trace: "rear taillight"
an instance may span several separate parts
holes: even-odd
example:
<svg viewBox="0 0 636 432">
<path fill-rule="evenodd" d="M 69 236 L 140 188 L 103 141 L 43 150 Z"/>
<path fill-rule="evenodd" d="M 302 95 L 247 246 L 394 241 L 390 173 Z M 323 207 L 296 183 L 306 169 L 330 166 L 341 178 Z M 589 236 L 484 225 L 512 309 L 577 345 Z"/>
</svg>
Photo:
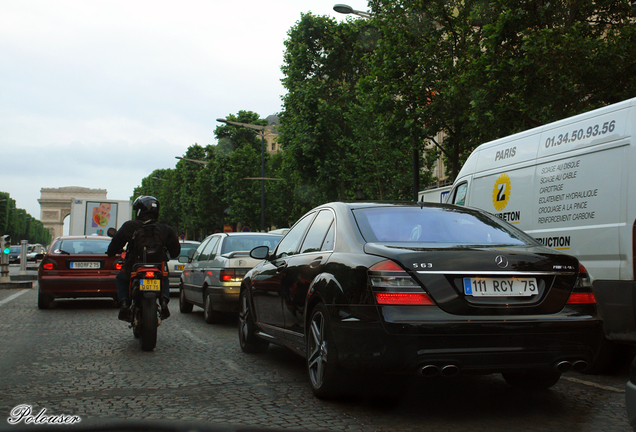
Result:
<svg viewBox="0 0 636 432">
<path fill-rule="evenodd" d="M 378 263 L 368 269 L 368 285 L 375 297 L 377 304 L 384 305 L 435 305 L 430 297 L 425 293 L 420 285 L 404 270 L 397 263 L 387 260 Z"/>
<path fill-rule="evenodd" d="M 434 305 L 434 304 L 428 295 L 424 293 L 399 293 L 377 292 L 375 295 L 377 303 L 384 305 Z"/>
<path fill-rule="evenodd" d="M 595 304 L 596 300 L 593 292 L 592 281 L 585 267 L 581 263 L 578 277 L 573 290 L 568 300 L 567 304 Z"/>
<path fill-rule="evenodd" d="M 220 275 L 219 277 L 221 282 L 238 282 L 242 281 L 245 270 L 225 269 L 220 271 Z"/>
<path fill-rule="evenodd" d="M 123 266 L 123 261 L 121 260 L 117 260 L 113 262 L 112 269 L 115 270 L 121 270 Z"/>
<path fill-rule="evenodd" d="M 56 261 L 49 258 L 45 258 L 41 263 L 41 267 L 45 270 L 49 270 L 49 271 L 58 269 L 58 266 Z"/>
</svg>

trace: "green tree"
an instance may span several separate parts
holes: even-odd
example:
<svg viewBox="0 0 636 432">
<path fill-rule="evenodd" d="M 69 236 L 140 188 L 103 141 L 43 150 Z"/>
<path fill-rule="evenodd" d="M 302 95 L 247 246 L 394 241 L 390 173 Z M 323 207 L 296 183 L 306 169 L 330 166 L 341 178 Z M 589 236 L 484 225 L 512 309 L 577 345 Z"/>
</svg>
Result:
<svg viewBox="0 0 636 432">
<path fill-rule="evenodd" d="M 520 0 L 433 0 L 371 0 L 369 4 L 375 16 L 373 22 L 383 34 L 370 60 L 371 70 L 363 86 L 366 107 L 377 116 L 379 129 L 415 138 L 417 142 L 432 140 L 441 132 L 445 138 L 437 147 L 446 157 L 449 174 L 454 178 L 466 157 L 480 143 L 627 98 L 636 93 L 636 79 L 631 71 L 636 64 L 634 10 L 626 0 L 605 0 L 594 2 L 579 0 L 560 2 Z"/>
<path fill-rule="evenodd" d="M 236 225 L 235 230 L 246 226 L 253 230 L 260 230 L 260 210 L 261 196 L 260 181 L 245 179 L 249 177 L 256 178 L 261 176 L 261 139 L 255 130 L 236 125 L 226 124 L 215 128 L 215 135 L 222 146 L 217 149 L 215 160 L 218 164 L 215 173 L 218 180 L 222 175 L 223 189 L 217 186 L 218 196 L 222 196 L 226 205 L 223 216 L 225 221 Z M 259 118 L 259 114 L 249 111 L 241 111 L 236 115 L 228 115 L 225 120 L 261 126 L 267 126 L 267 120 Z M 268 164 L 269 154 L 264 154 L 265 163 Z M 266 226 L 270 225 L 266 219 Z M 266 208 L 268 202 L 266 197 Z"/>
</svg>

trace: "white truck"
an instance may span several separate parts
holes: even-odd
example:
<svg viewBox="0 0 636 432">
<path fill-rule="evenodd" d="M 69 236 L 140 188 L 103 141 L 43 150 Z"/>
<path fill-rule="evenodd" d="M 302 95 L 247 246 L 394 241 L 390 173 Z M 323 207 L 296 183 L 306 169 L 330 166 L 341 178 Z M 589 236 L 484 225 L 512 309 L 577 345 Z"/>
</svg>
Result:
<svg viewBox="0 0 636 432">
<path fill-rule="evenodd" d="M 578 257 L 594 280 L 595 294 L 603 317 L 606 339 L 623 343 L 636 343 L 636 140 L 636 98 L 634 98 L 480 145 L 469 157 L 455 180 L 447 202 L 484 209 L 528 233 L 545 245 Z"/>
<path fill-rule="evenodd" d="M 132 205 L 130 200 L 120 200 L 116 201 L 110 200 L 85 200 L 74 200 L 71 205 L 71 209 L 69 229 L 69 235 L 101 235 L 106 236 L 109 228 L 119 229 L 123 223 L 132 218 Z"/>
<path fill-rule="evenodd" d="M 451 189 L 451 185 L 428 189 L 418 192 L 418 202 L 429 202 L 442 203 L 446 202 L 449 192 Z"/>
</svg>

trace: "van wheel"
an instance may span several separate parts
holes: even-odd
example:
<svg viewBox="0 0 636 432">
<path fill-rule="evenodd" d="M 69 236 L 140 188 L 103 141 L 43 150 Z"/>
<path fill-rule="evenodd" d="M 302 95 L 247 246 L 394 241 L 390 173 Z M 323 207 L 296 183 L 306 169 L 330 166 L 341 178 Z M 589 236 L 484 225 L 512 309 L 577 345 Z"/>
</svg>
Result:
<svg viewBox="0 0 636 432">
<path fill-rule="evenodd" d="M 629 349 L 627 345 L 623 345 L 609 340 L 604 337 L 598 354 L 591 365 L 586 369 L 581 372 L 584 374 L 594 375 L 599 374 L 610 374 L 620 369 L 620 364 L 628 354 Z"/>
</svg>

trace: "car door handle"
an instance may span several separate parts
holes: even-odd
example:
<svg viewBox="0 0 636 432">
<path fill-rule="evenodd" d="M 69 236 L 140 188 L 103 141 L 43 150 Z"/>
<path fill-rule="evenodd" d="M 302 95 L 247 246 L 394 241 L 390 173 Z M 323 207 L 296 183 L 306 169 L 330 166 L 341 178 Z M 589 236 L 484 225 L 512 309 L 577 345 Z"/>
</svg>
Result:
<svg viewBox="0 0 636 432">
<path fill-rule="evenodd" d="M 284 262 L 275 263 L 275 265 L 277 268 L 277 270 L 275 271 L 279 272 L 283 271 L 287 266 L 288 265 L 286 261 L 282 261 Z"/>
<path fill-rule="evenodd" d="M 318 257 L 312 261 L 309 266 L 310 268 L 314 268 L 318 267 L 321 263 L 322 261 L 322 257 Z"/>
</svg>

